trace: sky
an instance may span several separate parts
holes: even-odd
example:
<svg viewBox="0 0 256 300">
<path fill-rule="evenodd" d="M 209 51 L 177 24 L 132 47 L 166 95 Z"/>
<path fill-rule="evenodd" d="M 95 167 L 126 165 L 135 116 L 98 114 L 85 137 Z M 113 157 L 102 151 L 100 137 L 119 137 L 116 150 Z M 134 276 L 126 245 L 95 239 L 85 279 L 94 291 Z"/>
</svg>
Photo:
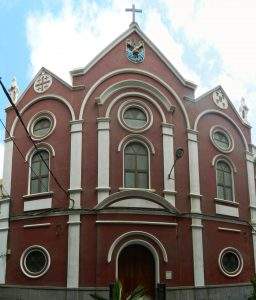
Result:
<svg viewBox="0 0 256 300">
<path fill-rule="evenodd" d="M 45 67 L 66 81 L 70 82 L 69 70 L 87 65 L 99 52 L 127 29 L 132 19 L 131 13 L 125 12 L 125 8 L 130 8 L 133 3 L 144 12 L 136 15 L 136 21 L 144 32 L 163 53 L 185 78 L 198 84 L 196 97 L 218 85 L 222 86 L 237 109 L 243 96 L 250 110 L 248 117 L 249 121 L 252 126 L 252 141 L 256 143 L 256 65 L 256 0 L 250 0 L 113 0 L 0 0 L 0 76 L 6 87 L 10 86 L 12 78 L 16 77 L 21 93 L 25 89 L 41 67 Z M 4 109 L 8 106 L 7 99 L 0 90 L 0 118 L 5 121 Z M 2 173 L 4 131 L 0 126 L 0 178 Z"/>
</svg>

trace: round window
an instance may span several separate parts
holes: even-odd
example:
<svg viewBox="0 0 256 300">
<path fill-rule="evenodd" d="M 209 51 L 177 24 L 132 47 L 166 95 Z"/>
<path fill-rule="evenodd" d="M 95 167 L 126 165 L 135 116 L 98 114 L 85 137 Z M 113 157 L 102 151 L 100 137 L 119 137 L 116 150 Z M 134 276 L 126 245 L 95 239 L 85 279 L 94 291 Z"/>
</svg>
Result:
<svg viewBox="0 0 256 300">
<path fill-rule="evenodd" d="M 47 137 L 53 130 L 56 124 L 56 120 L 54 115 L 50 112 L 46 111 L 47 112 L 40 112 L 34 116 L 30 122 L 29 121 L 28 129 L 30 133 L 35 140 L 40 140 Z"/>
<path fill-rule="evenodd" d="M 243 267 L 243 262 L 240 253 L 236 250 L 232 248 L 226 248 L 228 249 L 224 249 L 220 254 L 219 259 L 219 264 L 222 272 L 226 275 L 231 277 L 236 276 L 240 273 Z"/>
<path fill-rule="evenodd" d="M 52 126 L 51 121 L 49 118 L 43 117 L 35 121 L 33 128 L 33 135 L 36 137 L 42 137 L 46 135 L 50 132 Z"/>
<path fill-rule="evenodd" d="M 129 107 L 124 111 L 123 118 L 126 125 L 131 128 L 136 129 L 140 129 L 144 127 L 147 123 L 147 116 L 143 110 L 137 107 Z"/>
<path fill-rule="evenodd" d="M 233 148 L 233 141 L 229 134 L 223 129 L 218 127 L 216 129 L 216 127 L 211 129 L 211 133 L 210 136 L 213 143 L 218 149 L 219 150 L 225 152 L 231 152 Z"/>
<path fill-rule="evenodd" d="M 38 246 L 32 246 L 25 250 L 21 258 L 21 268 L 24 274 L 28 276 L 29 277 L 36 278 L 41 276 L 46 273 L 49 268 L 50 264 L 50 257 L 48 252 L 45 248 Z"/>
</svg>

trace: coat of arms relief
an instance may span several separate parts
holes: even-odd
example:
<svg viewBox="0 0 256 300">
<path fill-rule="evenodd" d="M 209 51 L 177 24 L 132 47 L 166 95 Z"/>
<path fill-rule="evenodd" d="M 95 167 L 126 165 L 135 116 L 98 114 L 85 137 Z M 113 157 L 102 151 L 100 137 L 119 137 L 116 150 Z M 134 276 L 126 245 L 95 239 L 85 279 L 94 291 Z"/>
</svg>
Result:
<svg viewBox="0 0 256 300">
<path fill-rule="evenodd" d="M 144 45 L 143 41 L 133 41 L 129 39 L 126 42 L 126 51 L 127 57 L 130 61 L 134 63 L 138 63 L 143 62 L 145 56 L 145 52 Z"/>
</svg>

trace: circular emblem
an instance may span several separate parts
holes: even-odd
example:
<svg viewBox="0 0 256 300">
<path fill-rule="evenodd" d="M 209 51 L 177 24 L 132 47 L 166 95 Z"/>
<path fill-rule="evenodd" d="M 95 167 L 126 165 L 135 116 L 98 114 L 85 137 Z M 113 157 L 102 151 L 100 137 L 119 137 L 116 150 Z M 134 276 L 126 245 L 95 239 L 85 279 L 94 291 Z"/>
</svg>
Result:
<svg viewBox="0 0 256 300">
<path fill-rule="evenodd" d="M 141 63 L 144 59 L 145 54 L 144 45 L 143 41 L 137 41 L 139 42 L 131 41 L 129 38 L 126 42 L 126 51 L 127 57 L 131 62 L 136 63 Z"/>
<path fill-rule="evenodd" d="M 216 105 L 220 108 L 223 109 L 227 109 L 228 107 L 228 101 L 221 90 L 220 90 L 213 92 L 213 100 Z"/>
<path fill-rule="evenodd" d="M 34 83 L 34 90 L 38 93 L 42 93 L 49 89 L 52 83 L 52 77 L 48 74 L 44 72 L 42 72 L 37 78 Z"/>
</svg>

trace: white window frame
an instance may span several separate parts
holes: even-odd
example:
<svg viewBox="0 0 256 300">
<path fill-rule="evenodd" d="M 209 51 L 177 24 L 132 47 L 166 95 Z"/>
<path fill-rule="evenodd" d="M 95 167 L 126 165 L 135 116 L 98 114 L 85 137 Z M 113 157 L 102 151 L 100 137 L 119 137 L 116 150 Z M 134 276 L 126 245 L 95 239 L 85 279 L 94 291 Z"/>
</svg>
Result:
<svg viewBox="0 0 256 300">
<path fill-rule="evenodd" d="M 150 153 L 151 153 L 147 144 L 142 141 L 138 139 L 134 139 L 127 141 L 123 146 L 122 157 L 123 155 L 123 189 L 128 189 L 135 190 L 133 189 L 140 190 L 151 190 L 151 174 L 150 169 L 151 171 L 151 167 L 150 162 L 151 164 Z M 139 143 L 146 147 L 148 154 L 148 188 L 143 188 L 129 187 L 131 188 L 125 187 L 125 148 L 132 143 Z"/>
</svg>

